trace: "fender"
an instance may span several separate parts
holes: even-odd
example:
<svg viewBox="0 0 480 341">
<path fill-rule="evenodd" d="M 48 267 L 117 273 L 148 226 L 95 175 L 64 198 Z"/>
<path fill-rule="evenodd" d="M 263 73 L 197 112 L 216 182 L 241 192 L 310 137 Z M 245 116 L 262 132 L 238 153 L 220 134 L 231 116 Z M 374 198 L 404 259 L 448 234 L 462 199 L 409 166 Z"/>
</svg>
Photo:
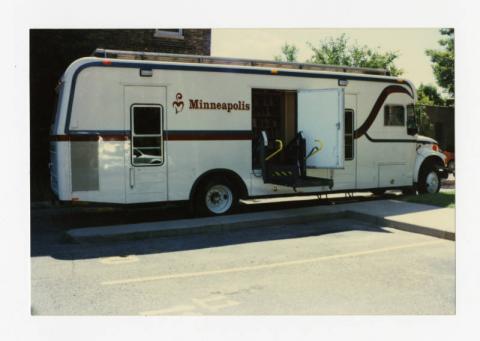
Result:
<svg viewBox="0 0 480 341">
<path fill-rule="evenodd" d="M 221 176 L 225 176 L 231 179 L 237 187 L 239 191 L 239 197 L 248 197 L 248 191 L 247 186 L 241 176 L 232 170 L 228 169 L 218 168 L 216 169 L 212 169 L 205 172 L 198 177 L 194 182 L 192 186 L 190 191 L 189 200 L 192 201 L 199 185 L 203 180 L 209 177 L 217 175 Z"/>
<path fill-rule="evenodd" d="M 432 150 L 431 146 L 432 145 L 428 144 L 426 145 L 422 145 L 419 147 L 417 147 L 417 153 L 415 162 L 414 175 L 414 183 L 418 182 L 419 171 L 423 163 L 426 159 L 431 157 L 435 158 L 439 158 L 441 160 L 442 164 L 444 164 L 446 157 L 444 154 L 437 151 Z"/>
</svg>

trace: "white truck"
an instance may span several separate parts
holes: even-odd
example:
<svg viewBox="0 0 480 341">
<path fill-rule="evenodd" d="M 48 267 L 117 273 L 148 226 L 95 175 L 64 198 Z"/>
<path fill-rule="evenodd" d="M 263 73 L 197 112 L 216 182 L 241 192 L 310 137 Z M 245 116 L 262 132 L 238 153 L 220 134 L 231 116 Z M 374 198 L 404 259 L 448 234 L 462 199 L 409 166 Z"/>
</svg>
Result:
<svg viewBox="0 0 480 341">
<path fill-rule="evenodd" d="M 203 213 L 218 215 L 232 212 L 241 198 L 360 191 L 382 192 L 388 189 L 416 190 L 420 193 L 439 191 L 441 177 L 446 176 L 443 157 L 435 140 L 417 135 L 414 111 L 416 90 L 410 81 L 388 76 L 386 70 L 309 64 L 97 49 L 92 56 L 78 59 L 67 68 L 59 83 L 56 115 L 51 130 L 51 187 L 60 200 L 129 204 L 189 200 Z"/>
</svg>

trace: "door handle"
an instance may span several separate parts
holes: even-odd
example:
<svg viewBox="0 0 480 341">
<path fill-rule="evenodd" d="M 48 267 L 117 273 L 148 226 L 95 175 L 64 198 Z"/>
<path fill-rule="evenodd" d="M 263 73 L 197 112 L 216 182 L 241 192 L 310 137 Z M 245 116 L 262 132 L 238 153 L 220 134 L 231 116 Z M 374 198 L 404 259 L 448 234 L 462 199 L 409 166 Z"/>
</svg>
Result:
<svg viewBox="0 0 480 341">
<path fill-rule="evenodd" d="M 134 168 L 129 168 L 129 176 L 130 188 L 134 188 L 135 184 L 135 177 Z"/>
</svg>

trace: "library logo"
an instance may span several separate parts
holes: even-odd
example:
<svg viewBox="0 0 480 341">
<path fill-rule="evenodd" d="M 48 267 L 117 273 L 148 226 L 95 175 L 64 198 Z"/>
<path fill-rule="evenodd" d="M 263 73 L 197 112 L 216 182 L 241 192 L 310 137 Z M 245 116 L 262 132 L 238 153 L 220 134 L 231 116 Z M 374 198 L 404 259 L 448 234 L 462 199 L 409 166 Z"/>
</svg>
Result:
<svg viewBox="0 0 480 341">
<path fill-rule="evenodd" d="M 176 94 L 176 100 L 172 103 L 173 107 L 175 110 L 176 114 L 177 114 L 183 110 L 184 106 L 184 102 L 182 100 L 183 96 L 180 92 Z"/>
</svg>

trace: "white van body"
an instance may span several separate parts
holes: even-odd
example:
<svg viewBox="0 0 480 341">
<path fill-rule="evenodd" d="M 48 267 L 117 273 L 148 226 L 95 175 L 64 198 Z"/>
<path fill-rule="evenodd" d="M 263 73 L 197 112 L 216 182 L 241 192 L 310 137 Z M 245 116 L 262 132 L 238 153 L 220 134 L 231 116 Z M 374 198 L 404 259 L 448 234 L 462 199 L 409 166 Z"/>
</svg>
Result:
<svg viewBox="0 0 480 341">
<path fill-rule="evenodd" d="M 360 191 L 396 188 L 411 188 L 417 184 L 422 164 L 428 160 L 440 169 L 444 159 L 434 140 L 408 134 L 407 123 L 416 98 L 415 87 L 408 81 L 393 77 L 368 74 L 250 66 L 86 57 L 73 62 L 64 73 L 60 83 L 56 116 L 51 133 L 51 180 L 53 190 L 61 201 L 73 200 L 122 204 L 190 200 L 199 181 L 213 174 L 221 174 L 232 179 L 243 197 Z M 333 184 L 317 186 L 288 186 L 266 182 L 262 177 L 262 169 L 253 161 L 259 128 L 292 137 L 301 130 L 306 141 L 306 153 L 317 151 L 306 160 L 307 176 L 333 180 Z M 282 138 L 265 135 L 263 143 Z M 268 111 L 272 108 L 280 109 L 284 115 Z"/>
</svg>

